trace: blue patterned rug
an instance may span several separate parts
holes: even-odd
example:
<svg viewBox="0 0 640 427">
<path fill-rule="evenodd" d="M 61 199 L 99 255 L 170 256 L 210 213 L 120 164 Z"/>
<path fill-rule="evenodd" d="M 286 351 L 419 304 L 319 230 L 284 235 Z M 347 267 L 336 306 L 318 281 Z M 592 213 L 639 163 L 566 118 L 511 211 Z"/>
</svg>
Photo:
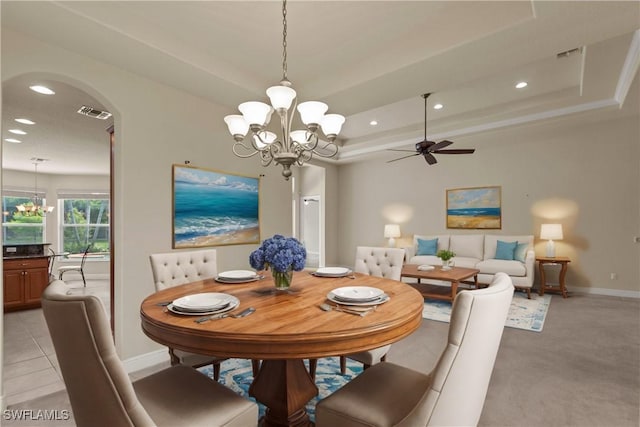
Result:
<svg viewBox="0 0 640 427">
<path fill-rule="evenodd" d="M 542 297 L 532 293 L 528 300 L 525 293 L 515 292 L 513 298 L 505 326 L 513 328 L 537 332 L 541 332 L 543 328 L 544 323 L 551 299 L 551 295 L 547 294 Z M 430 300 L 425 300 L 423 312 L 423 318 L 443 322 L 449 322 L 451 309 L 451 303 L 446 301 Z"/>
<path fill-rule="evenodd" d="M 362 364 L 351 360 L 347 358 L 347 367 L 345 375 L 340 375 L 339 362 L 339 357 L 332 357 L 330 358 L 322 358 L 318 360 L 315 383 L 319 390 L 319 394 L 307 404 L 306 409 L 312 421 L 315 419 L 315 406 L 318 401 L 326 397 L 358 375 L 362 372 Z M 248 395 L 248 390 L 253 380 L 252 366 L 250 360 L 242 359 L 230 359 L 222 362 L 219 383 L 223 384 L 235 391 L 239 394 L 251 400 L 256 400 Z M 213 367 L 209 365 L 198 369 L 202 373 L 213 379 Z M 264 415 L 265 407 L 259 403 L 260 417 Z M 308 368 L 308 361 L 304 360 Z"/>
</svg>

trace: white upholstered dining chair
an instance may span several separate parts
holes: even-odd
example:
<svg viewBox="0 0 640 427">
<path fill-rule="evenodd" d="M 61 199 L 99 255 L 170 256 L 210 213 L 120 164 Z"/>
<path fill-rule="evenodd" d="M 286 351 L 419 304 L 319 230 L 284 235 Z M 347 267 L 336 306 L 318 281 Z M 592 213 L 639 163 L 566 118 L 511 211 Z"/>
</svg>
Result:
<svg viewBox="0 0 640 427">
<path fill-rule="evenodd" d="M 184 251 L 165 253 L 158 253 L 150 255 L 150 262 L 156 291 L 184 284 L 217 277 L 217 266 L 216 249 L 207 249 L 209 250 Z M 226 358 L 213 357 L 169 348 L 169 352 L 172 365 L 183 364 L 197 368 L 211 364 L 213 365 L 214 379 L 218 380 L 220 372 L 220 365 Z"/>
<path fill-rule="evenodd" d="M 102 303 L 95 295 L 69 294 L 69 288 L 63 281 L 55 280 L 42 293 L 42 306 L 73 413 L 75 425 L 97 427 L 128 426 L 142 427 L 161 426 L 256 426 L 258 421 L 258 409 L 257 405 L 193 369 L 183 365 L 176 365 L 140 379 L 132 383 L 116 351 L 108 320 Z"/>
<path fill-rule="evenodd" d="M 354 272 L 400 281 L 405 251 L 400 248 L 370 247 L 360 246 L 356 250 L 356 256 L 354 268 Z M 340 370 L 343 375 L 346 370 L 346 357 L 363 363 L 365 369 L 376 363 L 386 360 L 386 355 L 390 348 L 390 344 L 382 347 L 340 357 Z"/>
<path fill-rule="evenodd" d="M 504 273 L 497 273 L 488 288 L 462 291 L 455 298 L 452 310 L 447 343 L 434 369 L 428 375 L 417 371 L 388 362 L 380 363 L 367 370 L 339 390 L 317 404 L 316 409 L 316 427 L 411 426 L 475 426 L 479 421 L 514 290 L 510 277 Z"/>
</svg>

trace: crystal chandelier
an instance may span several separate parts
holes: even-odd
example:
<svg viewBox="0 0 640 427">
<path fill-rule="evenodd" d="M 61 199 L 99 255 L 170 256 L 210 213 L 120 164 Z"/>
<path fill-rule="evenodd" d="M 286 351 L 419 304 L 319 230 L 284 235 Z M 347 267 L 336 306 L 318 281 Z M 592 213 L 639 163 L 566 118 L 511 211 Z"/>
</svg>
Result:
<svg viewBox="0 0 640 427">
<path fill-rule="evenodd" d="M 344 116 L 337 114 L 325 114 L 329 108 L 325 103 L 314 101 L 303 102 L 297 105 L 300 118 L 306 129 L 291 131 L 293 115 L 296 106 L 296 93 L 287 77 L 287 19 L 286 0 L 283 0 L 282 12 L 283 20 L 283 76 L 280 85 L 269 87 L 266 91 L 272 105 L 261 102 L 253 101 L 241 103 L 238 108 L 243 115 L 228 115 L 224 119 L 235 142 L 232 150 L 237 157 L 246 158 L 259 154 L 263 167 L 275 162 L 283 167 L 282 175 L 288 180 L 292 173 L 290 168 L 294 163 L 301 166 L 312 158 L 313 154 L 323 157 L 333 157 L 339 152 L 335 140 L 345 120 Z M 266 129 L 274 109 L 280 118 L 281 135 L 277 135 Z M 249 129 L 251 133 L 248 144 L 244 141 Z M 320 135 L 320 128 L 324 136 Z"/>
<path fill-rule="evenodd" d="M 36 161 L 33 162 L 35 170 L 35 188 L 33 197 L 31 199 L 31 203 L 27 204 L 21 204 L 16 206 L 17 211 L 19 215 L 26 216 L 44 216 L 54 210 L 54 206 L 47 206 L 42 204 L 43 199 L 39 196 L 38 189 L 37 172 L 38 162 L 43 161 L 43 159 L 31 159 Z"/>
</svg>

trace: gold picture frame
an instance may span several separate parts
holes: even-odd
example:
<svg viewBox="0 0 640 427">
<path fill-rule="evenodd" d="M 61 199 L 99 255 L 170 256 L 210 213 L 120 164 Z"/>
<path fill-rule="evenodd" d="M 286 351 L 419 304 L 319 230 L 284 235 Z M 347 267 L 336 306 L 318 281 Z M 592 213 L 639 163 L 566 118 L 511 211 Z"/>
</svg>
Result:
<svg viewBox="0 0 640 427">
<path fill-rule="evenodd" d="M 447 228 L 452 229 L 501 229 L 501 186 L 490 186 L 488 187 L 475 187 L 451 189 L 446 189 L 446 218 Z"/>
</svg>

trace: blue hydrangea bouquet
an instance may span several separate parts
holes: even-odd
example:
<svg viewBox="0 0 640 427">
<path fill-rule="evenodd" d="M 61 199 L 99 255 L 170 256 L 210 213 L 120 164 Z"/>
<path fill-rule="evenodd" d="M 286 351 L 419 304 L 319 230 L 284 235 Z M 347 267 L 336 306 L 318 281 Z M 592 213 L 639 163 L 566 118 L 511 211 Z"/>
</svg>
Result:
<svg viewBox="0 0 640 427">
<path fill-rule="evenodd" d="M 297 239 L 277 234 L 263 241 L 260 247 L 251 253 L 249 259 L 251 266 L 258 271 L 262 270 L 271 269 L 275 285 L 277 289 L 288 289 L 291 285 L 293 275 L 293 271 L 299 271 L 304 268 L 306 260 L 306 249 Z"/>
</svg>

